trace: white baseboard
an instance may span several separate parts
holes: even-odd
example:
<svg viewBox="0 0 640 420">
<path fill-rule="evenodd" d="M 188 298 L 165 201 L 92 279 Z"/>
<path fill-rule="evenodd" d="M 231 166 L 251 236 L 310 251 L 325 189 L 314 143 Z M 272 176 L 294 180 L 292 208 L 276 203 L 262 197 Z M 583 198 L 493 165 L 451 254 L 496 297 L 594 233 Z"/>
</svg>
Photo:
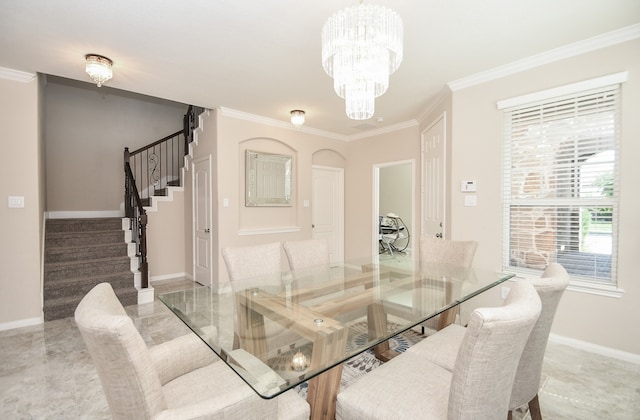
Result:
<svg viewBox="0 0 640 420">
<path fill-rule="evenodd" d="M 124 217 L 124 212 L 120 210 L 107 210 L 103 211 L 52 211 L 48 212 L 48 219 L 74 218 L 98 218 L 117 217 L 119 218 Z"/>
<path fill-rule="evenodd" d="M 13 321 L 4 323 L 0 323 L 0 331 L 8 330 L 18 328 L 36 325 L 44 323 L 42 317 L 35 317 L 33 318 L 29 318 L 21 320 Z"/>
<path fill-rule="evenodd" d="M 189 274 L 183 272 L 181 273 L 175 273 L 163 275 L 155 276 L 150 276 L 149 282 L 151 283 L 159 281 L 183 278 L 189 278 Z"/>
<path fill-rule="evenodd" d="M 558 335 L 551 333 L 548 340 L 554 343 L 561 344 L 604 356 L 613 358 L 627 362 L 640 365 L 640 355 L 622 351 L 571 338 Z"/>
</svg>

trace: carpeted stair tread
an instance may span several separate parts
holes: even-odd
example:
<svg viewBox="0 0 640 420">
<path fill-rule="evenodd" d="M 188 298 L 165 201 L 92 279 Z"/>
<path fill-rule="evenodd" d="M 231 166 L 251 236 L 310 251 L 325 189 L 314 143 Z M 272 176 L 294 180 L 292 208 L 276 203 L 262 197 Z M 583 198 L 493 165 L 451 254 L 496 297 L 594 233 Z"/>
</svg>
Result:
<svg viewBox="0 0 640 420">
<path fill-rule="evenodd" d="M 105 230 L 85 232 L 47 232 L 45 239 L 46 246 L 58 247 L 73 246 L 82 246 L 96 244 L 119 243 L 124 242 L 124 231 L 121 229 L 117 230 Z"/>
<path fill-rule="evenodd" d="M 107 264 L 116 265 L 125 264 L 129 265 L 130 259 L 127 255 L 123 256 L 110 257 L 98 258 L 93 258 L 80 261 L 56 262 L 47 263 L 45 267 L 45 274 L 58 271 L 61 269 L 67 268 L 71 269 L 86 266 L 93 266 L 101 264 Z"/>
<path fill-rule="evenodd" d="M 129 247 L 125 240 L 122 218 L 92 218 L 90 219 L 48 219 L 45 228 L 45 253 L 44 276 L 44 313 L 46 321 L 73 316 L 73 312 L 84 295 L 96 285 L 103 282 L 110 282 L 123 305 L 137 304 L 138 291 L 134 286 L 135 276 L 131 269 L 131 259 L 128 255 Z"/>
<path fill-rule="evenodd" d="M 63 232 L 89 232 L 109 230 L 121 230 L 122 226 L 122 218 L 84 218 L 80 219 L 48 219 L 46 225 L 46 233 Z"/>
<path fill-rule="evenodd" d="M 70 317 L 72 317 L 77 306 L 80 301 L 84 296 L 84 293 L 80 295 L 75 295 L 49 299 L 45 300 L 44 309 L 44 313 L 45 321 Z M 123 306 L 129 306 L 137 303 L 137 297 L 138 291 L 133 287 L 129 287 L 127 288 L 114 288 L 114 291 Z"/>
<path fill-rule="evenodd" d="M 127 254 L 127 244 L 122 241 L 118 243 L 96 244 L 79 246 L 51 247 L 47 247 L 45 254 L 45 262 L 50 263 L 69 262 L 83 260 L 97 259 L 112 257 L 120 257 Z"/>
<path fill-rule="evenodd" d="M 99 283 L 108 282 L 115 288 L 122 288 L 133 287 L 134 279 L 134 274 L 130 271 L 126 272 L 114 273 L 99 275 L 95 275 L 87 277 L 66 278 L 53 282 L 46 282 L 43 289 L 45 299 L 52 298 L 57 298 L 65 295 L 86 294 L 92 288 Z"/>
<path fill-rule="evenodd" d="M 46 302 L 44 306 L 45 310 L 48 309 L 59 306 L 64 306 L 75 302 L 76 306 L 84 296 L 84 294 L 80 295 L 68 296 L 50 299 Z M 124 297 L 135 296 L 137 301 L 137 288 L 133 287 L 121 288 L 114 288 L 114 291 L 119 298 Z"/>
</svg>

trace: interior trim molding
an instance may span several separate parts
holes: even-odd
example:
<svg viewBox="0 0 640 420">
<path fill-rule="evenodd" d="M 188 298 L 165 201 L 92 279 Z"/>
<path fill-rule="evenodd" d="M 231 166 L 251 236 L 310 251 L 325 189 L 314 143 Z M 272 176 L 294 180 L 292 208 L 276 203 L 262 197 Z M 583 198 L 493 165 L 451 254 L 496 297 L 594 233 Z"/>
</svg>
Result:
<svg viewBox="0 0 640 420">
<path fill-rule="evenodd" d="M 372 137 L 378 135 L 397 131 L 406 128 L 415 127 L 419 125 L 418 121 L 416 119 L 412 119 L 406 121 L 374 129 L 358 134 L 351 135 L 347 136 L 347 140 L 349 141 Z"/>
<path fill-rule="evenodd" d="M 43 320 L 42 317 L 36 317 L 32 318 L 28 318 L 20 320 L 12 321 L 10 322 L 0 323 L 0 331 L 3 331 L 18 328 L 43 324 Z"/>
<path fill-rule="evenodd" d="M 501 66 L 446 83 L 451 90 L 455 91 L 483 83 L 501 78 L 527 70 L 564 59 L 583 54 L 599 49 L 640 38 L 640 23 L 560 47 L 538 54 Z"/>
<path fill-rule="evenodd" d="M 0 78 L 19 82 L 26 83 L 30 82 L 36 78 L 36 73 L 32 73 L 1 67 L 0 68 Z"/>
<path fill-rule="evenodd" d="M 594 344 L 592 343 L 563 336 L 551 333 L 549 336 L 549 340 L 554 343 L 565 345 L 578 349 L 608 357 L 614 358 L 623 361 L 640 365 L 640 355 L 611 348 Z"/>
<path fill-rule="evenodd" d="M 344 135 L 313 128 L 304 125 L 299 128 L 295 128 L 291 123 L 262 116 L 232 109 L 224 107 L 217 108 L 222 116 L 244 120 L 270 126 L 299 131 L 345 142 L 374 136 L 396 131 L 402 129 L 419 125 L 418 121 L 414 119 L 409 120 L 395 124 L 367 131 L 362 133 L 350 135 Z"/>
<path fill-rule="evenodd" d="M 498 101 L 497 106 L 498 110 L 519 106 L 562 96 L 576 94 L 588 90 L 601 88 L 614 85 L 620 84 L 628 80 L 628 71 L 617 73 L 557 87 L 515 97 Z"/>
<path fill-rule="evenodd" d="M 238 231 L 238 235 L 243 236 L 255 235 L 268 234 L 291 233 L 295 232 L 299 232 L 302 228 L 295 226 L 290 227 L 282 227 L 266 228 L 246 229 L 242 229 Z"/>
<path fill-rule="evenodd" d="M 183 272 L 179 273 L 174 273 L 162 275 L 155 276 L 151 276 L 149 280 L 150 283 L 166 280 L 178 279 L 183 278 L 188 278 L 188 277 L 187 273 Z"/>
<path fill-rule="evenodd" d="M 241 111 L 224 107 L 217 108 L 222 116 L 258 123 L 264 125 L 304 132 L 310 134 L 316 135 L 337 140 L 346 141 L 348 140 L 348 136 L 338 134 L 306 126 L 302 126 L 298 128 L 294 127 L 291 123 Z"/>
</svg>

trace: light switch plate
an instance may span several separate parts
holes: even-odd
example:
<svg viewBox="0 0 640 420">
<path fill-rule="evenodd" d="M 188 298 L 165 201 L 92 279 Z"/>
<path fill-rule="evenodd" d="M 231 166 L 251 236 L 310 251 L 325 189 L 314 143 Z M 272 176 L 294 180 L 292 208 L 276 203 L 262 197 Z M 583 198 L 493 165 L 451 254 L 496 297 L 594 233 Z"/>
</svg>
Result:
<svg viewBox="0 0 640 420">
<path fill-rule="evenodd" d="M 8 199 L 8 207 L 11 208 L 24 208 L 24 197 L 22 196 L 9 196 Z"/>
</svg>

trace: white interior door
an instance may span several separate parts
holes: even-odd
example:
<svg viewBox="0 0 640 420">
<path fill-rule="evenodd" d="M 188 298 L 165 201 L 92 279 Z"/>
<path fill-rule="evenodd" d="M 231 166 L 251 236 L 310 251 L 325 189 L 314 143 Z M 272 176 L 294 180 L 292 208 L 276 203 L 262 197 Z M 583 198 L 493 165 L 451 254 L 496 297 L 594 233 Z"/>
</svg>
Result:
<svg viewBox="0 0 640 420">
<path fill-rule="evenodd" d="M 331 262 L 344 261 L 344 168 L 339 168 L 318 166 L 314 165 L 312 169 L 312 235 L 314 239 L 321 238 L 326 238 L 329 244 L 330 258 Z"/>
<path fill-rule="evenodd" d="M 422 134 L 422 147 L 423 175 L 422 184 L 423 188 L 422 199 L 422 234 L 441 238 L 445 237 L 446 185 L 446 114 L 444 114 Z"/>
<path fill-rule="evenodd" d="M 193 165 L 193 209 L 194 231 L 193 235 L 194 239 L 193 251 L 194 261 L 194 280 L 200 284 L 212 286 L 213 273 L 212 264 L 211 203 L 211 157 L 209 157 L 196 161 Z"/>
</svg>

